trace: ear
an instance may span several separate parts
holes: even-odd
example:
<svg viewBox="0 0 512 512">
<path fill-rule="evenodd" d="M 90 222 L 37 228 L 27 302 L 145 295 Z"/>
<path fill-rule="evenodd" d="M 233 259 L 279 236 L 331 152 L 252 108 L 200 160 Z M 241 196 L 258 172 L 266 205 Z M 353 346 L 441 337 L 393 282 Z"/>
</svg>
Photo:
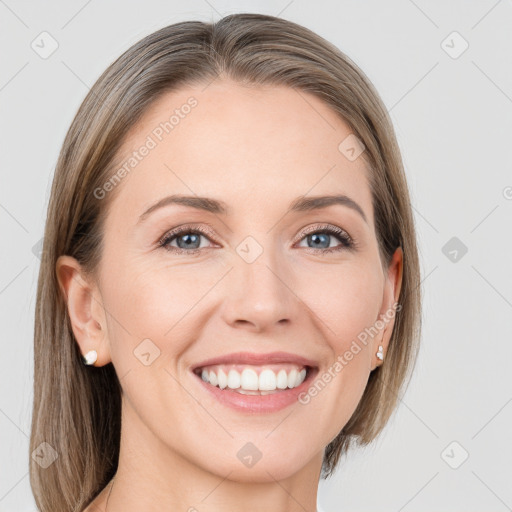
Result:
<svg viewBox="0 0 512 512">
<path fill-rule="evenodd" d="M 372 364 L 372 370 L 384 363 L 376 355 L 380 345 L 382 346 L 383 358 L 385 359 L 389 343 L 395 322 L 395 318 L 397 310 L 397 303 L 399 296 L 402 282 L 403 268 L 403 252 L 401 247 L 398 247 L 392 257 L 388 270 L 384 286 L 383 301 L 379 317 L 380 322 L 376 325 L 381 332 L 375 338 L 373 343 Z"/>
<path fill-rule="evenodd" d="M 102 366 L 111 361 L 106 328 L 106 321 L 105 312 L 98 288 L 85 277 L 81 266 L 76 259 L 66 255 L 59 257 L 56 264 L 56 272 L 59 286 L 67 304 L 68 313 L 73 332 L 83 357 L 91 350 L 95 350 L 98 355 L 94 366 Z"/>
</svg>

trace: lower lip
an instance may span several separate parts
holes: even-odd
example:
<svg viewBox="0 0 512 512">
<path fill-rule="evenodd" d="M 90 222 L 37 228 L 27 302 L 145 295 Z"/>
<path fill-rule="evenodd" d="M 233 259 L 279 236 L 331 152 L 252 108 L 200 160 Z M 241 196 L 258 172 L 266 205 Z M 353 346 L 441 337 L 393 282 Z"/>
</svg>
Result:
<svg viewBox="0 0 512 512">
<path fill-rule="evenodd" d="M 297 402 L 299 395 L 305 391 L 310 385 L 310 383 L 319 370 L 310 368 L 305 380 L 297 387 L 280 391 L 266 395 L 247 395 L 236 392 L 227 388 L 223 390 L 204 381 L 197 374 L 193 373 L 194 377 L 199 380 L 203 388 L 220 402 L 238 411 L 254 413 L 266 413 L 279 411 Z"/>
</svg>

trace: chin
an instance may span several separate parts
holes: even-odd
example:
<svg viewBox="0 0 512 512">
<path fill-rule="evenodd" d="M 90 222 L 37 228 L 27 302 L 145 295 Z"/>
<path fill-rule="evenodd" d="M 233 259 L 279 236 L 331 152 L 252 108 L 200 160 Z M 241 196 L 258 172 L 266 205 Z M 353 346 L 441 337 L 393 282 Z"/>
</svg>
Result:
<svg viewBox="0 0 512 512">
<path fill-rule="evenodd" d="M 227 477 L 230 481 L 260 483 L 272 482 L 289 478 L 305 467 L 314 456 L 314 449 L 301 446 L 297 443 L 287 446 L 281 442 L 277 444 L 267 442 L 233 441 L 233 448 L 220 449 L 224 454 L 221 458 L 220 453 L 208 455 L 212 460 L 218 460 L 215 464 L 208 464 L 207 471 L 218 475 L 223 478 Z M 204 456 L 201 461 L 201 465 L 204 466 L 205 461 Z"/>
</svg>

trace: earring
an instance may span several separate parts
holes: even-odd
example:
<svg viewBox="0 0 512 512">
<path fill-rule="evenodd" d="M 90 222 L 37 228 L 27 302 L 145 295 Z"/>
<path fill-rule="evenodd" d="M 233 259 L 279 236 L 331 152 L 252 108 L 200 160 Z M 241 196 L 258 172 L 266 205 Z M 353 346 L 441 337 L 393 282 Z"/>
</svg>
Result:
<svg viewBox="0 0 512 512">
<path fill-rule="evenodd" d="M 91 350 L 84 355 L 86 356 L 82 356 L 83 363 L 86 365 L 93 365 L 97 359 L 98 354 L 95 350 Z"/>
<path fill-rule="evenodd" d="M 383 350 L 383 346 L 379 344 L 378 351 L 376 354 L 377 358 L 381 360 L 382 361 L 384 357 Z"/>
</svg>

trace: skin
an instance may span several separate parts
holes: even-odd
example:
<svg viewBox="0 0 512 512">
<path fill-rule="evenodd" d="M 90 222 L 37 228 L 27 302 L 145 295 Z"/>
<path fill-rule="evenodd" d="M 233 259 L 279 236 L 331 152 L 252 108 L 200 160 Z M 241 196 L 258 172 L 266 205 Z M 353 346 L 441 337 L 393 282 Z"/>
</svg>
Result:
<svg viewBox="0 0 512 512">
<path fill-rule="evenodd" d="M 247 414 L 235 411 L 209 397 L 189 367 L 211 357 L 242 350 L 256 352 L 286 351 L 314 359 L 323 374 L 348 349 L 357 335 L 387 313 L 398 298 L 402 275 L 402 252 L 398 248 L 388 269 L 383 272 L 375 232 L 371 197 L 364 158 L 349 161 L 337 147 L 352 130 L 316 97 L 284 87 L 245 87 L 222 77 L 208 86 L 187 86 L 159 98 L 132 129 L 120 153 L 126 155 L 140 147 L 152 131 L 193 95 L 199 103 L 122 181 L 106 218 L 102 259 L 96 275 L 86 279 L 75 259 L 62 255 L 57 264 L 58 281 L 67 298 L 71 324 L 82 354 L 94 348 L 98 353 L 97 367 L 113 362 L 123 389 L 120 461 L 112 490 L 108 484 L 86 511 L 104 511 L 107 493 L 111 490 L 107 511 L 173 510 L 211 512 L 277 510 L 287 512 L 316 510 L 317 489 L 324 449 L 348 421 L 359 402 L 372 370 L 381 362 L 375 356 L 380 343 L 386 350 L 394 324 L 391 319 L 308 405 L 298 403 L 274 413 Z M 183 223 L 212 227 L 214 236 L 201 236 L 200 254 L 172 253 L 156 244 L 165 233 Z M 172 204 L 154 212 L 139 225 L 138 217 L 157 200 L 172 194 L 198 195 L 223 200 L 231 210 L 227 216 Z M 301 196 L 336 194 L 346 194 L 361 206 L 369 222 L 348 206 L 336 205 L 313 211 L 286 213 L 289 203 Z M 317 248 L 302 230 L 324 224 L 342 227 L 357 243 L 357 250 L 343 249 L 322 255 L 323 250 L 343 244 L 332 234 Z M 132 351 L 147 337 L 160 349 L 160 356 L 146 367 Z M 262 254 L 249 265 L 235 249 L 250 234 L 263 249 Z M 251 468 L 242 464 L 235 454 L 249 441 L 261 451 L 263 457 Z M 178 250 L 177 237 L 170 245 Z"/>
</svg>

